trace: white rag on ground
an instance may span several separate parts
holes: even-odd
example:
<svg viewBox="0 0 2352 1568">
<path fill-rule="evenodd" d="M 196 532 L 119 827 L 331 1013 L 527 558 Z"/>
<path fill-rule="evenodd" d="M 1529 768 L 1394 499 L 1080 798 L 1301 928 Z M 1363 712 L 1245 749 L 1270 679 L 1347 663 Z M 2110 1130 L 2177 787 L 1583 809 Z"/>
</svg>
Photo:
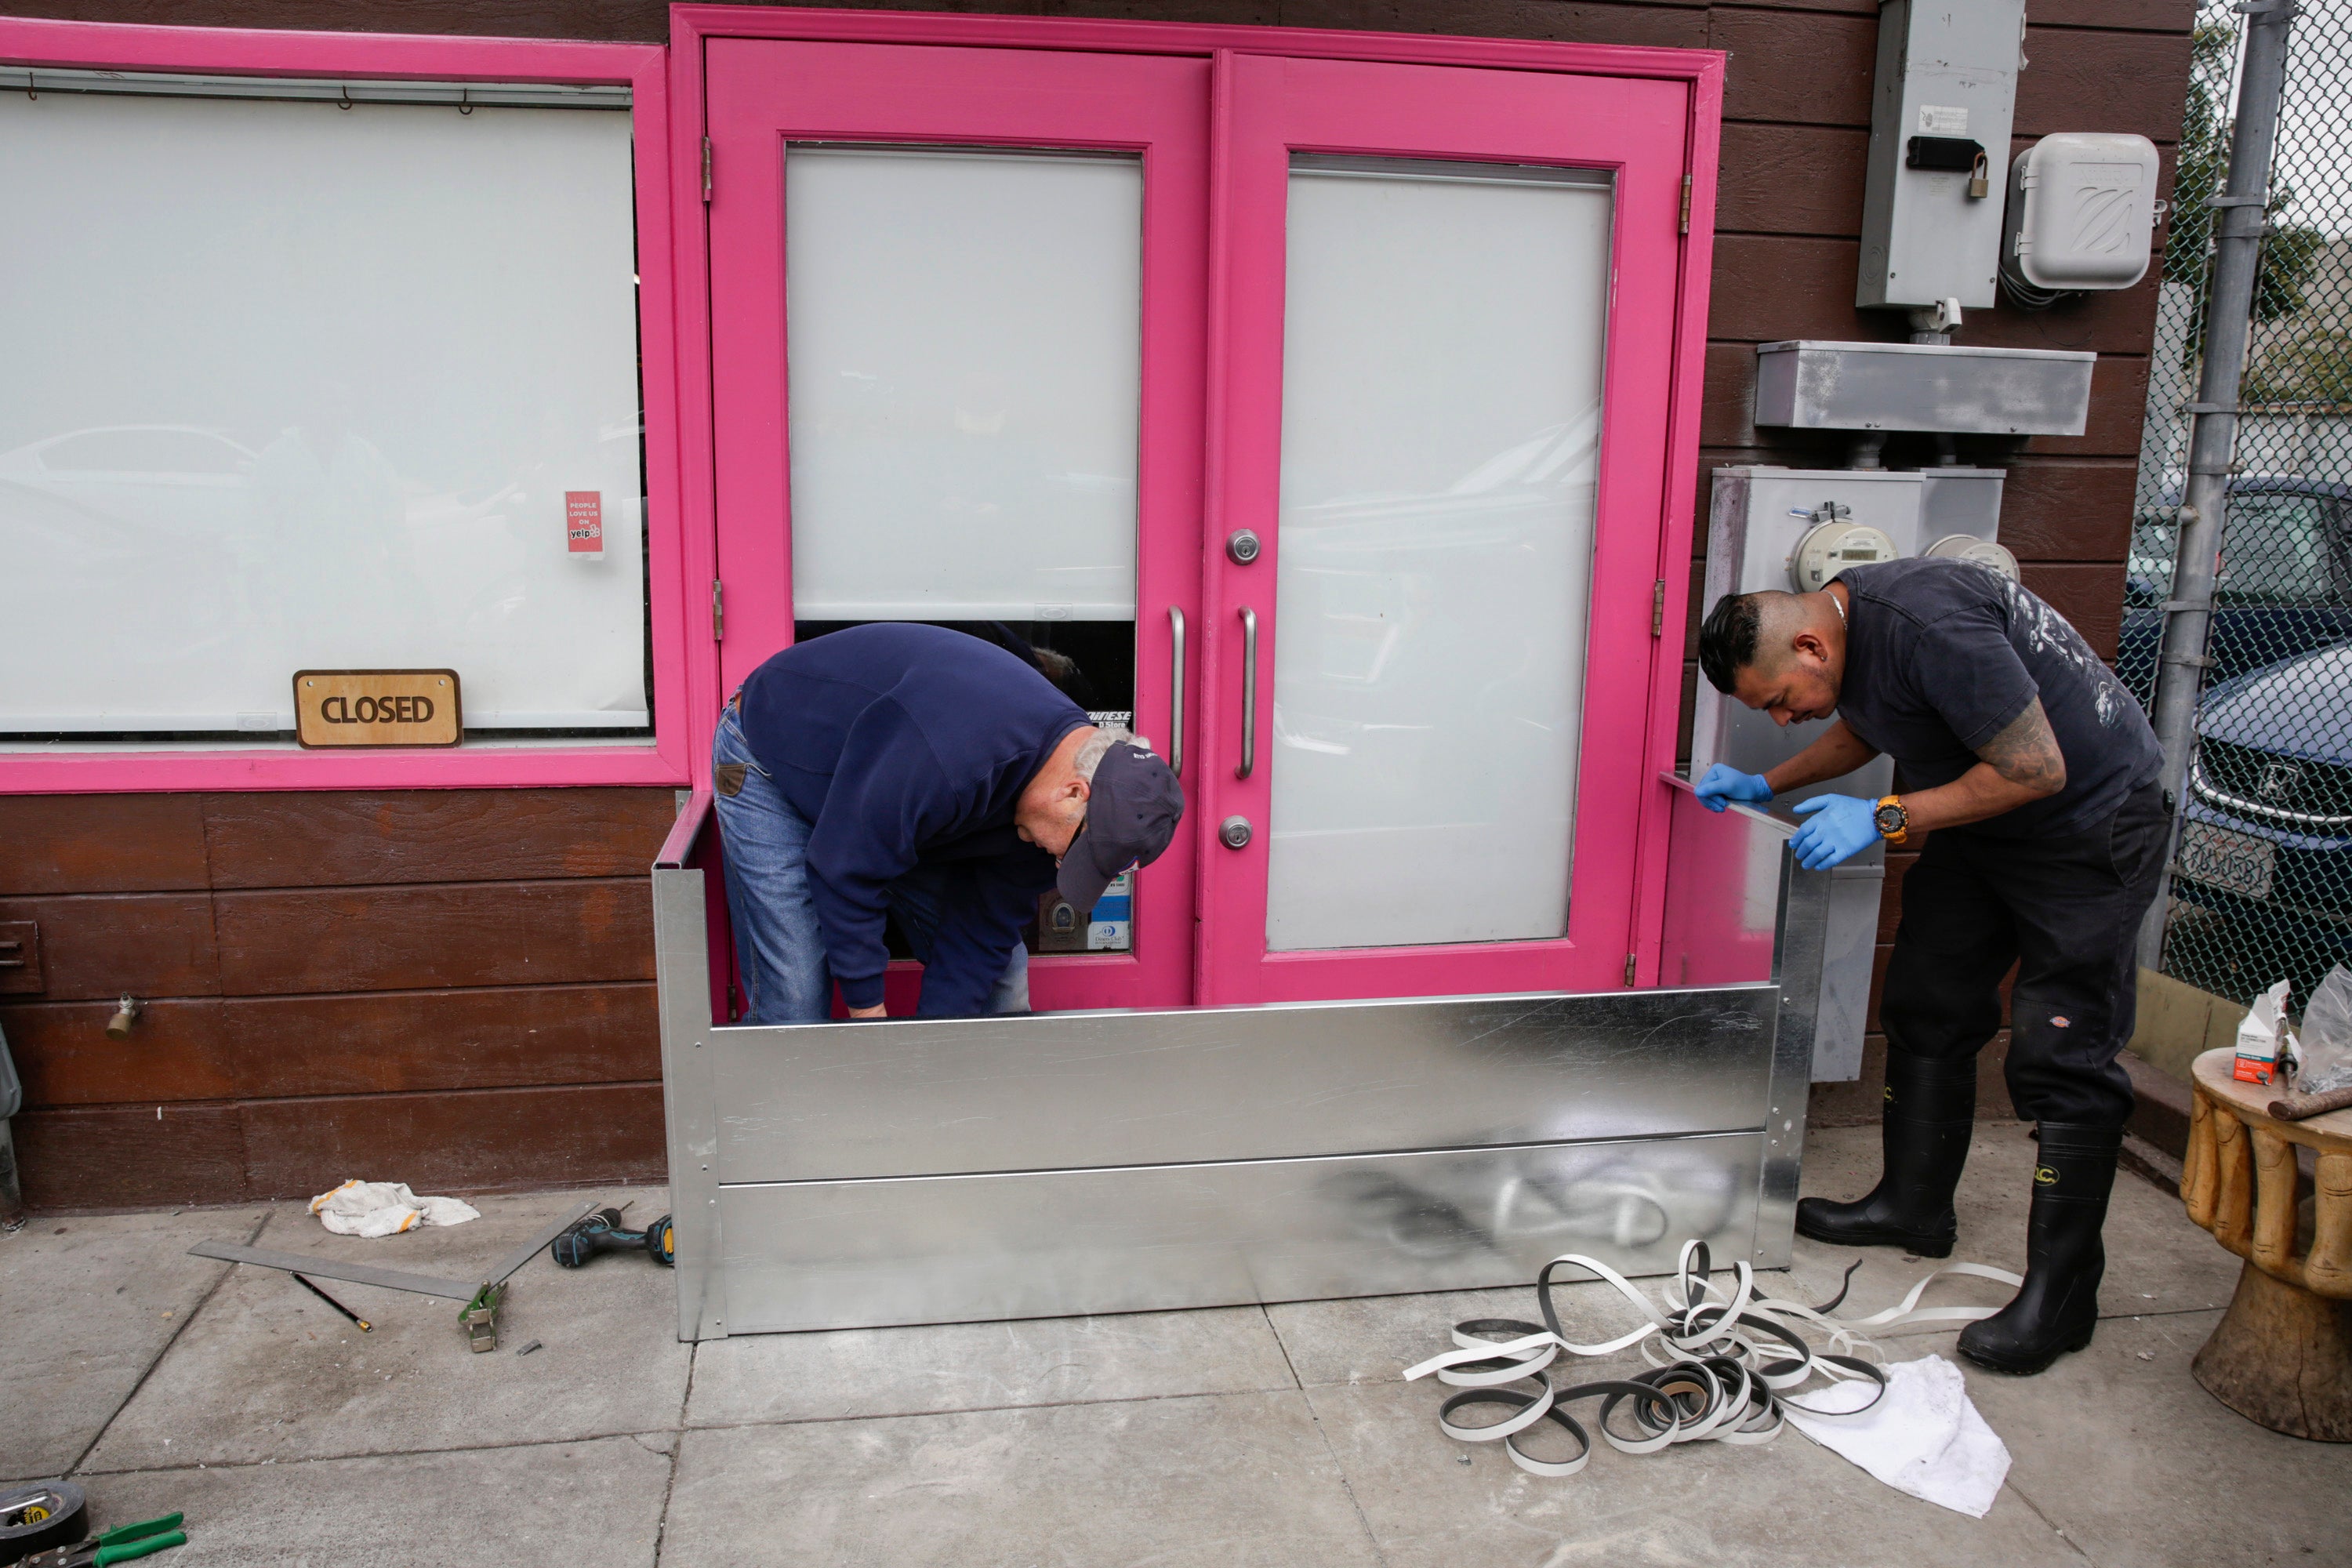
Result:
<svg viewBox="0 0 2352 1568">
<path fill-rule="evenodd" d="M 331 1233 L 373 1238 L 428 1226 L 454 1226 L 480 1217 L 478 1210 L 459 1199 L 443 1196 L 418 1197 L 405 1184 L 364 1182 L 354 1179 L 312 1199 L 309 1207 Z"/>
<path fill-rule="evenodd" d="M 1902 1492 L 1980 1519 L 1989 1510 L 2011 1465 L 2009 1451 L 1969 1400 L 1960 1369 L 1937 1354 L 1889 1366 L 1887 1389 L 1876 1405 L 1862 1415 L 1823 1418 L 1790 1406 L 1787 1419 L 1806 1436 Z M 1866 1403 L 1876 1388 L 1857 1378 L 1804 1396 L 1804 1404 L 1819 1410 L 1854 1409 Z"/>
</svg>

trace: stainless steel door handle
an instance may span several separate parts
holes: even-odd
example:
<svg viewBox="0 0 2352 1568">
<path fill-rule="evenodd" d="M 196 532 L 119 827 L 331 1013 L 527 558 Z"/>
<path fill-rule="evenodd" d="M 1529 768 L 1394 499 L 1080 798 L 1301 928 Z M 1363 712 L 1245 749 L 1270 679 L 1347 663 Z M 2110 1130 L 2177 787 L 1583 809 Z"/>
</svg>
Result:
<svg viewBox="0 0 2352 1568">
<path fill-rule="evenodd" d="M 1254 771 L 1257 653 L 1257 620 L 1253 608 L 1243 605 L 1238 612 L 1244 629 L 1244 687 L 1242 707 L 1242 727 L 1240 756 L 1234 771 L 1236 779 L 1247 779 Z"/>
<path fill-rule="evenodd" d="M 1184 695 L 1186 636 L 1185 617 L 1180 606 L 1171 605 L 1168 611 L 1171 630 L 1171 686 L 1169 754 L 1171 770 L 1181 774 L 1185 718 Z"/>
</svg>

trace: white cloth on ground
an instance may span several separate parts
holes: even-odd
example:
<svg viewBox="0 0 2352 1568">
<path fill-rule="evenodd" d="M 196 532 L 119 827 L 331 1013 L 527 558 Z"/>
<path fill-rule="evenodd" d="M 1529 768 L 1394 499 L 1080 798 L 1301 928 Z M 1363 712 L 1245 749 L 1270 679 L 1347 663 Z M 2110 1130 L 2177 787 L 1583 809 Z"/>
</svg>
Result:
<svg viewBox="0 0 2352 1568">
<path fill-rule="evenodd" d="M 331 1233 L 373 1238 L 428 1226 L 454 1226 L 480 1217 L 478 1210 L 459 1199 L 443 1196 L 418 1197 L 405 1184 L 364 1182 L 354 1179 L 310 1200 L 310 1209 Z"/>
<path fill-rule="evenodd" d="M 1804 1434 L 1900 1491 L 1979 1519 L 1989 1510 L 2011 1465 L 2009 1451 L 1969 1401 L 1960 1369 L 1937 1354 L 1890 1366 L 1887 1390 L 1875 1407 L 1859 1415 L 1824 1418 L 1790 1406 L 1787 1418 Z M 1856 1409 L 1867 1403 L 1876 1388 L 1866 1381 L 1853 1380 L 1804 1396 L 1804 1404 L 1819 1410 Z"/>
</svg>

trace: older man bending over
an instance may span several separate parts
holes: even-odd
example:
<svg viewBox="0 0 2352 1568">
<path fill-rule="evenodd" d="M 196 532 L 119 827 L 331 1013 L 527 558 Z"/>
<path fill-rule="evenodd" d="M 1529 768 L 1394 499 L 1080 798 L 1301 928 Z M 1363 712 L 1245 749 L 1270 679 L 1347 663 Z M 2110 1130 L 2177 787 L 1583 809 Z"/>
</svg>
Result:
<svg viewBox="0 0 2352 1568">
<path fill-rule="evenodd" d="M 1183 814 L 1175 773 L 1142 742 L 1120 730 L 1098 728 L 1027 660 L 961 632 L 925 625 L 877 623 L 834 632 L 778 652 L 752 673 L 724 710 L 714 742 L 716 805 L 724 844 L 727 894 L 751 1023 L 815 1022 L 830 1017 L 835 984 L 851 1018 L 884 1017 L 885 924 L 893 916 L 924 969 L 918 1016 L 949 1016 L 1027 1010 L 1027 965 L 1020 932 L 1050 887 L 1085 915 L 1118 875 L 1164 852 Z"/>
</svg>

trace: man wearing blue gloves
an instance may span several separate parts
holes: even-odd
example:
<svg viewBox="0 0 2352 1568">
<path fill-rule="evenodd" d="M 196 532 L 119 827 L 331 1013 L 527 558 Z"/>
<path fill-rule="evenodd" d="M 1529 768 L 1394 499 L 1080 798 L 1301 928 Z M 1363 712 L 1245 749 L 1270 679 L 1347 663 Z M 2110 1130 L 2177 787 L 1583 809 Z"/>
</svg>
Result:
<svg viewBox="0 0 2352 1568">
<path fill-rule="evenodd" d="M 1698 643 L 1702 668 L 1715 688 L 1784 724 L 1834 718 L 1799 754 L 1759 776 L 1717 765 L 1697 784 L 1699 797 L 1716 810 L 1842 775 L 1884 753 L 1895 759 L 1897 793 L 1876 801 L 1836 794 L 1806 800 L 1790 849 L 1808 868 L 1831 868 L 1875 841 L 1923 845 L 1903 884 L 1903 911 L 1880 1008 L 1888 1047 L 1879 1184 L 1858 1202 L 1801 1201 L 1796 1228 L 1813 1239 L 1948 1257 L 1958 1237 L 1954 1195 L 1973 1129 L 1977 1053 L 2000 1030 L 2000 982 L 2016 965 L 2006 1079 L 2017 1113 L 2038 1123 L 2025 1283 L 2008 1308 L 1962 1332 L 1960 1352 L 1994 1370 L 2032 1374 L 2091 1340 L 2104 1259 L 2100 1233 L 2133 1090 L 2116 1057 L 2134 1030 L 2137 933 L 2156 889 L 2169 822 L 2158 779 L 2161 752 L 2139 707 L 2061 615 L 2013 581 L 1971 563 L 1920 558 L 1849 569 L 1818 593 L 1727 595 L 1707 616 Z"/>
</svg>

